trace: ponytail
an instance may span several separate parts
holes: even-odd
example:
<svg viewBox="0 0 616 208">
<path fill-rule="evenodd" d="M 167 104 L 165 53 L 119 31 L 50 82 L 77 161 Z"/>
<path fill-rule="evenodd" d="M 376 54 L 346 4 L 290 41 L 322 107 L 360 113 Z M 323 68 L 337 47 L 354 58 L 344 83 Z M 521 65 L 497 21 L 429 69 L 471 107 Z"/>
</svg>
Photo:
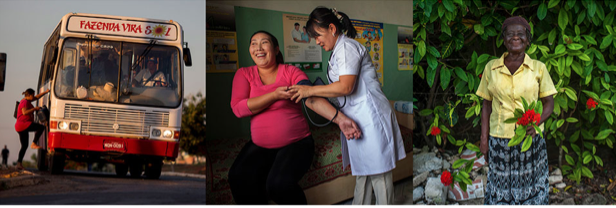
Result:
<svg viewBox="0 0 616 208">
<path fill-rule="evenodd" d="M 328 28 L 330 24 L 334 24 L 336 28 L 336 34 L 338 35 L 343 34 L 351 38 L 356 38 L 357 34 L 357 31 L 352 24 L 351 20 L 346 14 L 342 12 L 338 12 L 335 8 L 331 9 L 324 7 L 317 7 L 312 11 L 306 24 L 307 32 L 311 37 L 315 37 L 319 36 L 314 27 L 324 28 Z"/>
</svg>

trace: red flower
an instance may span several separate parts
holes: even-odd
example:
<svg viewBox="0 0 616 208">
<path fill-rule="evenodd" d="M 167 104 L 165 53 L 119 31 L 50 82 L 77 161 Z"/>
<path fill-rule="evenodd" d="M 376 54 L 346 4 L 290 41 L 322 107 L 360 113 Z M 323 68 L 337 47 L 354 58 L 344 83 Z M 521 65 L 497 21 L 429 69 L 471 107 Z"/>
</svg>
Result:
<svg viewBox="0 0 616 208">
<path fill-rule="evenodd" d="M 441 181 L 445 186 L 449 186 L 452 182 L 453 177 L 452 177 L 450 172 L 446 171 L 444 171 L 441 176 Z"/>
<path fill-rule="evenodd" d="M 480 74 L 478 75 L 480 79 L 482 78 L 482 74 Z"/>
<path fill-rule="evenodd" d="M 431 131 L 431 135 L 435 136 L 440 134 L 441 132 L 441 131 L 438 127 L 434 126 L 435 127 L 432 127 Z"/>
<path fill-rule="evenodd" d="M 531 123 L 531 122 L 535 122 L 537 124 L 539 121 L 541 116 L 540 114 L 536 114 L 534 110 L 531 109 L 531 110 L 526 111 L 522 117 L 518 119 L 518 121 L 516 124 L 520 125 L 525 126 Z"/>
<path fill-rule="evenodd" d="M 596 107 L 598 103 L 592 98 L 590 98 L 588 99 L 586 104 L 588 109 L 592 109 L 596 108 Z"/>
</svg>

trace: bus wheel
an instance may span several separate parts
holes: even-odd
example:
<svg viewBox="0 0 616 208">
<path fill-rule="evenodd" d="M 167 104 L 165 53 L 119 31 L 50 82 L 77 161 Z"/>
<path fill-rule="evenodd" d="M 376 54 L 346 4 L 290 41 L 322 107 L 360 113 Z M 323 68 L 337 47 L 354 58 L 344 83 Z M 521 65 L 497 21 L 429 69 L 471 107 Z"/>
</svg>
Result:
<svg viewBox="0 0 616 208">
<path fill-rule="evenodd" d="M 159 178 L 161 174 L 163 164 L 162 160 L 155 160 L 150 162 L 149 161 L 146 165 L 145 172 L 146 177 L 149 179 L 159 179 Z"/>
<path fill-rule="evenodd" d="M 65 164 L 65 160 L 66 156 L 62 153 L 56 152 L 49 154 L 49 168 L 51 172 L 51 174 L 60 174 L 63 172 Z"/>
<path fill-rule="evenodd" d="M 43 149 L 38 149 L 37 156 L 37 167 L 39 171 L 47 171 L 47 151 Z"/>
<path fill-rule="evenodd" d="M 129 163 L 130 168 L 129 166 L 130 176 L 133 178 L 137 178 L 141 177 L 143 170 L 143 163 L 142 163 L 138 161 L 133 161 Z"/>
<path fill-rule="evenodd" d="M 117 175 L 118 176 L 122 177 L 126 177 L 128 170 L 128 165 L 126 164 L 115 164 L 115 171 Z"/>
</svg>

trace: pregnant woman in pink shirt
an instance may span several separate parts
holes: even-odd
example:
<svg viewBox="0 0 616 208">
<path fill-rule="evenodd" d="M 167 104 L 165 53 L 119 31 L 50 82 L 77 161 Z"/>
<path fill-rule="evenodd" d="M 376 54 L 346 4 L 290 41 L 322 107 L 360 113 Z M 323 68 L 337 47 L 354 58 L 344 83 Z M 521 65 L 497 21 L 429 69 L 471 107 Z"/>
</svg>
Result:
<svg viewBox="0 0 616 208">
<path fill-rule="evenodd" d="M 233 82 L 231 105 L 232 110 L 237 117 L 244 117 L 251 116 L 251 140 L 243 148 L 234 162 L 229 172 L 229 182 L 234 200 L 238 204 L 267 204 L 270 199 L 279 204 L 306 204 L 306 198 L 298 182 L 310 167 L 314 154 L 314 141 L 302 111 L 302 106 L 289 99 L 294 95 L 289 90 L 289 86 L 296 85 L 299 81 L 308 79 L 307 75 L 296 67 L 284 63 L 276 37 L 265 31 L 258 31 L 251 36 L 250 43 L 250 54 L 256 66 L 240 68 L 236 73 Z M 362 135 L 356 123 L 340 112 L 336 114 L 336 109 L 323 98 L 314 97 L 306 100 L 306 106 L 310 108 L 325 118 L 331 120 L 338 125 L 347 138 L 357 138 Z"/>
</svg>

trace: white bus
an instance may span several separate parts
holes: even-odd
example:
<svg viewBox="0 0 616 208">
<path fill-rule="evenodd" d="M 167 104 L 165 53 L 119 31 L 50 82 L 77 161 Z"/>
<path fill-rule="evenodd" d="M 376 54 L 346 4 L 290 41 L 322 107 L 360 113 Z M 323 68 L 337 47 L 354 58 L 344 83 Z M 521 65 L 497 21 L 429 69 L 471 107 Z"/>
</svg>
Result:
<svg viewBox="0 0 616 208">
<path fill-rule="evenodd" d="M 51 89 L 50 93 L 39 100 L 37 106 L 47 106 L 49 114 L 45 116 L 38 116 L 38 122 L 48 124 L 48 132 L 40 139 L 39 146 L 44 147 L 38 151 L 38 169 L 43 170 L 49 169 L 52 174 L 62 173 L 67 159 L 73 161 L 114 163 L 117 175 L 125 177 L 130 170 L 131 177 L 140 177 L 144 171 L 147 178 L 160 178 L 163 160 L 175 160 L 178 154 L 183 100 L 183 78 L 184 66 L 191 66 L 190 50 L 184 40 L 182 26 L 173 20 L 163 20 L 79 13 L 69 13 L 63 17 L 45 44 L 43 53 L 38 85 L 39 92 Z"/>
</svg>

